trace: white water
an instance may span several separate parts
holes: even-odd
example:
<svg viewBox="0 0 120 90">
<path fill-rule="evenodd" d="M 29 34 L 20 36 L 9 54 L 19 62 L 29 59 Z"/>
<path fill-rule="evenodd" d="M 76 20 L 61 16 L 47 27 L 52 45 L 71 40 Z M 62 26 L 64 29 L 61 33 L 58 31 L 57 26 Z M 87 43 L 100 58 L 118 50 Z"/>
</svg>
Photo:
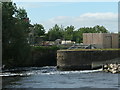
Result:
<svg viewBox="0 0 120 90">
<path fill-rule="evenodd" d="M 34 69 L 38 67 L 31 68 L 34 70 L 32 71 L 29 71 L 18 73 L 4 72 L 6 73 L 0 73 L 0 76 L 5 76 L 3 77 L 7 76 L 5 77 L 10 76 L 23 76 L 36 75 L 48 75 L 61 74 L 71 74 L 84 73 L 89 73 L 98 72 L 102 71 L 102 69 L 92 70 L 88 70 L 74 71 L 58 71 L 57 72 L 56 67 L 50 66 L 52 67 L 49 66 L 45 66 L 47 67 L 42 67 L 41 70 L 35 70 Z M 50 68 L 52 68 L 52 70 L 50 71 L 47 70 Z"/>
</svg>

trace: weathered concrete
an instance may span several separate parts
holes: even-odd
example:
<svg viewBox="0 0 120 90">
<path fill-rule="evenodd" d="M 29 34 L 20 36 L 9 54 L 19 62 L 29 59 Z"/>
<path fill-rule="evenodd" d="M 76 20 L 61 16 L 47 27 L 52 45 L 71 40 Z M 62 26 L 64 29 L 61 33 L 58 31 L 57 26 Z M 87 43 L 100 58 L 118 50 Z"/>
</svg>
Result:
<svg viewBox="0 0 120 90">
<path fill-rule="evenodd" d="M 112 58 L 114 63 L 114 61 L 116 62 L 120 62 L 119 59 L 116 58 L 120 58 L 120 50 L 76 50 L 78 51 L 74 50 L 58 50 L 57 53 L 57 65 L 58 69 L 63 70 L 80 70 L 89 69 L 93 69 L 98 67 L 102 65 L 101 64 L 105 63 L 109 63 L 110 60 L 111 62 Z M 117 61 L 113 60 L 116 59 L 117 59 Z M 96 64 L 98 65 L 95 65 Z"/>
<path fill-rule="evenodd" d="M 118 34 L 112 33 L 83 33 L 83 44 L 86 45 L 92 44 L 96 46 L 98 48 L 118 48 L 119 47 L 118 42 L 119 44 L 118 40 L 119 42 Z"/>
</svg>

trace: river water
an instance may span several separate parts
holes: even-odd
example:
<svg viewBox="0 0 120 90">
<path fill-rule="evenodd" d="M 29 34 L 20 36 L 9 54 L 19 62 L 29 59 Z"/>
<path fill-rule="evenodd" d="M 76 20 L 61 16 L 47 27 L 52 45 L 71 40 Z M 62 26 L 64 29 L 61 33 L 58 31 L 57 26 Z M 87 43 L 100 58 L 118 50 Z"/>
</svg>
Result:
<svg viewBox="0 0 120 90">
<path fill-rule="evenodd" d="M 118 88 L 119 84 L 119 74 L 115 74 L 103 72 L 101 69 L 97 70 L 93 70 L 77 71 L 58 71 L 55 66 L 48 66 L 44 67 L 40 67 L 22 68 L 13 69 L 10 71 L 6 71 L 1 74 L 0 75 L 1 76 L 2 76 L 3 88 Z"/>
</svg>

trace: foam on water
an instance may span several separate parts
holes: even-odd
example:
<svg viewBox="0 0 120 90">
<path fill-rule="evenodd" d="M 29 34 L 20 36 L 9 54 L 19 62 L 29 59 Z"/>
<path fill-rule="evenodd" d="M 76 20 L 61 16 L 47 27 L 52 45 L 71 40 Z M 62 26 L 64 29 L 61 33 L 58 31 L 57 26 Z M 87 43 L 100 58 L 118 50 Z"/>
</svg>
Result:
<svg viewBox="0 0 120 90">
<path fill-rule="evenodd" d="M 71 74 L 84 73 L 90 73 L 102 71 L 102 69 L 97 69 L 99 70 L 90 70 L 78 71 L 58 71 L 46 73 L 40 73 L 44 75 L 46 74 L 48 75 L 61 74 Z"/>
<path fill-rule="evenodd" d="M 79 73 L 77 74 L 82 73 L 91 73 L 98 72 L 102 71 L 102 69 L 94 70 L 90 70 L 76 71 L 58 71 L 56 67 L 50 66 L 45 66 L 47 67 L 42 67 L 38 69 L 39 68 L 35 68 L 33 69 L 32 67 L 32 70 L 30 70 L 18 73 L 14 73 L 10 72 L 0 73 L 0 76 L 5 76 L 3 77 L 12 76 L 23 76 L 36 75 L 57 75 L 55 74 L 59 75 L 58 74 L 60 75 L 71 74 L 75 74 Z"/>
</svg>

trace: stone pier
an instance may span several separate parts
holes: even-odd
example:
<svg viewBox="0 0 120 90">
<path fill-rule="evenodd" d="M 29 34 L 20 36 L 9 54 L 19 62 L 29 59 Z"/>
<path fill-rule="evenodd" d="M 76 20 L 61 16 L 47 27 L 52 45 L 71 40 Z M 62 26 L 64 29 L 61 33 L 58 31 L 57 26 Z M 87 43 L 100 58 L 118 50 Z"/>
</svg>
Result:
<svg viewBox="0 0 120 90">
<path fill-rule="evenodd" d="M 81 49 L 79 50 L 58 50 L 57 53 L 57 68 L 60 70 L 87 70 L 100 68 L 103 64 L 116 63 L 120 63 L 120 49 Z"/>
</svg>

